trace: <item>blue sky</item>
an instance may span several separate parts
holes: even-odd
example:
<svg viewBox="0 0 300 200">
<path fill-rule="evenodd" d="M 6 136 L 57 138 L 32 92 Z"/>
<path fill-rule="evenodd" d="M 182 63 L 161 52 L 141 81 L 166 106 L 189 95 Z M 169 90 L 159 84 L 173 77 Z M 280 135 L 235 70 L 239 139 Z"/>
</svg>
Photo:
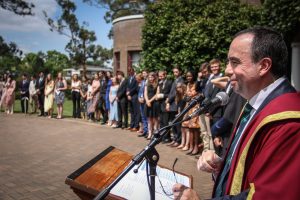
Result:
<svg viewBox="0 0 300 200">
<path fill-rule="evenodd" d="M 49 16 L 54 17 L 59 15 L 60 9 L 55 0 L 31 0 L 36 5 L 33 11 L 36 15 L 32 16 L 26 16 L 24 17 L 16 15 L 13 13 L 0 8 L 0 35 L 4 38 L 6 42 L 15 42 L 24 53 L 41 51 L 45 52 L 49 50 L 56 50 L 65 53 L 64 48 L 69 39 L 65 36 L 49 30 L 49 27 L 44 19 L 42 11 L 45 9 Z M 103 18 L 106 10 L 89 6 L 88 4 L 83 4 L 81 0 L 74 0 L 77 6 L 76 15 L 80 22 L 85 21 L 89 23 L 88 29 L 95 31 L 97 38 L 96 44 L 99 44 L 107 48 L 112 48 L 112 41 L 107 36 L 111 27 L 111 24 L 107 24 Z"/>
</svg>

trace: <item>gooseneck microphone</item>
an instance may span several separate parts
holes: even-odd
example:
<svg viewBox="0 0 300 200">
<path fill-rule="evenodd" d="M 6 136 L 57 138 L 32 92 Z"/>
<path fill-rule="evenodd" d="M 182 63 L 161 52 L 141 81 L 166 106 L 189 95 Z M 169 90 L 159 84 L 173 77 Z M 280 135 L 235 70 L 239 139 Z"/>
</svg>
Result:
<svg viewBox="0 0 300 200">
<path fill-rule="evenodd" d="M 194 111 L 193 113 L 186 117 L 183 121 L 187 121 L 206 112 L 213 107 L 218 106 L 222 106 L 226 105 L 229 101 L 229 97 L 227 93 L 225 92 L 220 92 L 218 93 L 217 94 L 215 98 L 214 98 L 210 101 L 206 101 L 203 106 Z"/>
</svg>

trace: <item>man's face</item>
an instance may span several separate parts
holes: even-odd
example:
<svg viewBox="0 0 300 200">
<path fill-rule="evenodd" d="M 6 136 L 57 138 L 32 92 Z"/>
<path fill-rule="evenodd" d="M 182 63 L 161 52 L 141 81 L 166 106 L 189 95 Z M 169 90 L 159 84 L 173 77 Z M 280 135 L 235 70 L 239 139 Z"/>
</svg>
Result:
<svg viewBox="0 0 300 200">
<path fill-rule="evenodd" d="M 200 72 L 202 73 L 202 77 L 205 78 L 209 77 L 208 76 L 208 70 L 209 69 L 205 68 Z"/>
<path fill-rule="evenodd" d="M 229 74 L 232 86 L 235 91 L 243 97 L 249 100 L 252 97 L 258 92 L 259 84 L 261 83 L 259 73 L 259 64 L 253 64 L 251 57 L 251 46 L 253 39 L 253 35 L 249 34 L 243 34 L 234 39 L 231 44 L 229 49 L 228 58 L 229 62 L 225 71 L 225 73 Z"/>
<path fill-rule="evenodd" d="M 144 72 L 143 70 L 142 75 L 145 81 L 147 79 L 148 75 L 148 74 L 145 70 Z"/>
<path fill-rule="evenodd" d="M 212 73 L 212 74 L 216 75 L 220 73 L 220 64 L 218 63 L 214 63 L 210 66 Z"/>
<path fill-rule="evenodd" d="M 120 82 L 122 80 L 122 76 L 119 74 L 117 74 L 117 78 Z"/>
<path fill-rule="evenodd" d="M 180 73 L 178 69 L 173 69 L 173 73 L 176 78 L 180 76 Z"/>
<path fill-rule="evenodd" d="M 159 72 L 159 80 L 164 80 L 165 78 L 165 73 L 161 72 Z"/>
</svg>

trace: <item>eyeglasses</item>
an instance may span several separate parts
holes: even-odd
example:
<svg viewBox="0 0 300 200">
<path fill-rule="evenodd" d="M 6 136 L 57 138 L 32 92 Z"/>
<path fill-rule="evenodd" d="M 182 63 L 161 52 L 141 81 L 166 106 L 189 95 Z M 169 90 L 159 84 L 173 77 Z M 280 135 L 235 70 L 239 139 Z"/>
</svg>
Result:
<svg viewBox="0 0 300 200">
<path fill-rule="evenodd" d="M 159 183 L 163 192 L 163 193 L 171 199 L 173 198 L 170 198 L 173 194 L 174 193 L 168 193 L 165 188 L 166 186 L 165 187 L 163 186 L 161 181 L 159 177 L 160 176 L 157 176 Z M 178 158 L 176 158 L 173 163 L 172 167 L 172 171 L 174 178 L 176 182 L 177 183 L 178 183 L 175 172 L 175 166 L 178 160 Z"/>
</svg>

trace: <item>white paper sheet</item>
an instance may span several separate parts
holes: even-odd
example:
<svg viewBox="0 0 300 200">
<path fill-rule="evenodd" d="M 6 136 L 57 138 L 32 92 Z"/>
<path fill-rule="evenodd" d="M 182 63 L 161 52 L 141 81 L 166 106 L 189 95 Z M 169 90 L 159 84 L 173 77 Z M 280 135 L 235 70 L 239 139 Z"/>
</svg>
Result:
<svg viewBox="0 0 300 200">
<path fill-rule="evenodd" d="M 138 173 L 136 174 L 132 171 L 137 167 L 135 167 L 114 187 L 111 191 L 112 194 L 131 200 L 150 200 L 149 188 L 148 187 L 146 173 L 146 162 L 144 161 L 139 169 Z M 172 170 L 167 169 L 157 166 L 156 173 L 157 171 L 157 175 L 155 179 L 155 191 L 156 191 L 155 195 L 157 200 L 168 200 L 173 199 L 172 191 L 172 187 L 176 182 L 176 180 L 180 183 L 190 188 L 190 182 L 189 177 L 179 174 L 175 172 L 175 173 L 176 179 L 173 174 Z M 162 189 L 161 184 L 164 187 L 165 194 Z M 159 179 L 161 183 L 160 185 Z"/>
</svg>

